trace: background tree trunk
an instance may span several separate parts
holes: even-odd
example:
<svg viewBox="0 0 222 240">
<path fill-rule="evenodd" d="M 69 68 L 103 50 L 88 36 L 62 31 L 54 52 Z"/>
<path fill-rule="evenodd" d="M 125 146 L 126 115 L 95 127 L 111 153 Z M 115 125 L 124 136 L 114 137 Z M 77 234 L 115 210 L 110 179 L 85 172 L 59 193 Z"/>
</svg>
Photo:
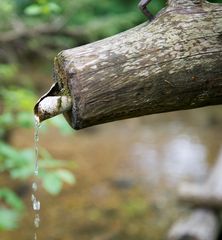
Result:
<svg viewBox="0 0 222 240">
<path fill-rule="evenodd" d="M 222 205 L 222 157 L 222 151 L 220 151 L 219 156 L 217 161 L 213 167 L 208 178 L 207 178 L 205 182 L 199 183 L 185 183 L 180 186 L 178 194 L 180 199 L 181 200 L 189 203 L 193 205 L 198 206 L 209 208 L 216 209 L 216 208 L 221 209 Z"/>
<path fill-rule="evenodd" d="M 116 120 L 163 112 L 194 108 L 222 103 L 222 5 L 209 3 L 204 1 L 186 0 L 188 1 L 171 0 L 168 7 L 161 11 L 151 23 L 145 23 L 127 31 L 106 39 L 76 48 L 63 51 L 55 58 L 54 75 L 59 84 L 61 94 L 72 95 L 72 109 L 65 114 L 72 127 L 78 129 Z"/>
<path fill-rule="evenodd" d="M 172 227 L 169 232 L 167 238 L 167 240 L 216 240 L 218 236 L 219 232 L 219 226 L 220 226 L 218 217 L 213 210 L 207 209 L 195 209 L 189 216 L 183 219 L 178 220 Z"/>
</svg>

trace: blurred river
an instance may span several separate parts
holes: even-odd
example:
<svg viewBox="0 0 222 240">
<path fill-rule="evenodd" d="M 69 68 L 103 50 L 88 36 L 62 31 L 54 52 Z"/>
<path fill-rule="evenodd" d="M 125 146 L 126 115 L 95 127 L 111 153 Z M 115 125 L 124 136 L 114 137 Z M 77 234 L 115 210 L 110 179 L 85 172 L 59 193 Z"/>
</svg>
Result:
<svg viewBox="0 0 222 240">
<path fill-rule="evenodd" d="M 40 145 L 46 148 L 56 159 L 65 159 L 76 162 L 78 167 L 74 170 L 77 180 L 76 186 L 65 186 L 61 194 L 55 197 L 50 196 L 41 189 L 41 223 L 38 235 L 39 240 L 140 240 L 150 239 L 154 240 L 163 239 L 171 224 L 179 217 L 190 210 L 185 205 L 181 205 L 176 199 L 176 189 L 182 181 L 203 181 L 207 175 L 209 169 L 217 158 L 222 142 L 222 119 L 221 106 L 162 114 L 110 123 L 79 131 L 67 136 L 63 136 L 53 128 L 46 134 L 40 133 Z M 33 212 L 31 208 L 30 191 L 24 197 L 29 209 L 22 222 L 21 228 L 15 231 L 1 233 L 1 239 L 7 240 L 16 239 L 29 240 L 33 239 Z M 12 139 L 12 144 L 19 148 L 32 146 L 33 131 L 15 130 Z"/>
</svg>

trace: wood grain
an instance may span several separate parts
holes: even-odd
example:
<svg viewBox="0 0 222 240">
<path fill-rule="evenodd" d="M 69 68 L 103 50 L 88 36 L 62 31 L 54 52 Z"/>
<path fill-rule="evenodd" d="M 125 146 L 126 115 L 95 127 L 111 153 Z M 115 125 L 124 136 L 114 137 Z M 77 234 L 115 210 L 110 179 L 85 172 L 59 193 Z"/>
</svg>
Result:
<svg viewBox="0 0 222 240">
<path fill-rule="evenodd" d="M 86 45 L 60 52 L 55 59 L 54 70 L 54 80 L 59 82 L 60 90 L 65 94 L 71 95 L 73 103 L 72 110 L 65 114 L 72 128 L 79 129 L 107 122 L 150 114 L 208 106 L 209 105 L 222 104 L 222 5 L 209 3 L 204 1 L 191 1 L 171 0 L 168 7 L 161 11 L 151 23 L 147 22 L 120 34 Z"/>
</svg>

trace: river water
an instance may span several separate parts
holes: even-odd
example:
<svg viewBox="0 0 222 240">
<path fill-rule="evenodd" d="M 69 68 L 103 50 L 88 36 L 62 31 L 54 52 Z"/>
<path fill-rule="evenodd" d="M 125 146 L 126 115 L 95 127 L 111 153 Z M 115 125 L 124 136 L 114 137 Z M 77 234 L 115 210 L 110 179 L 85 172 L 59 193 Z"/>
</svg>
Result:
<svg viewBox="0 0 222 240">
<path fill-rule="evenodd" d="M 74 171 L 78 183 L 74 186 L 65 185 L 61 195 L 54 197 L 49 195 L 38 185 L 38 190 L 41 195 L 41 226 L 38 230 L 38 239 L 45 240 L 70 240 L 74 239 L 89 240 L 139 240 L 150 239 L 155 240 L 164 239 L 169 228 L 174 221 L 188 212 L 188 206 L 177 201 L 176 190 L 182 181 L 188 181 L 203 182 L 216 159 L 220 150 L 222 141 L 222 121 L 221 106 L 156 115 L 111 123 L 79 131 L 67 136 L 53 128 L 46 134 L 41 132 L 41 146 L 47 149 L 56 159 L 65 159 L 77 165 Z M 4 240 L 19 239 L 27 240 L 33 239 L 33 223 L 30 219 L 29 211 L 22 221 L 21 228 L 13 232 L 1 233 Z M 11 144 L 17 147 L 31 147 L 32 131 L 18 130 L 14 131 Z M 21 188 L 28 187 L 32 183 L 19 183 L 14 187 Z M 23 196 L 28 206 L 30 199 L 30 192 Z"/>
</svg>

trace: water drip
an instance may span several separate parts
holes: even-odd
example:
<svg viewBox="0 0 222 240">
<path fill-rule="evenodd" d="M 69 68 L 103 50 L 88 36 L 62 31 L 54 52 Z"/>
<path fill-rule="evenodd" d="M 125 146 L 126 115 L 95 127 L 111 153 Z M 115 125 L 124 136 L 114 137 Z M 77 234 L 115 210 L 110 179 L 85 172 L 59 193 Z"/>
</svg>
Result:
<svg viewBox="0 0 222 240">
<path fill-rule="evenodd" d="M 34 149 L 35 153 L 34 166 L 34 177 L 37 178 L 39 173 L 39 162 L 38 164 L 39 156 L 39 145 L 38 147 L 39 140 L 39 136 L 40 120 L 38 116 L 35 116 L 35 123 L 34 142 Z M 32 190 L 33 192 L 31 196 L 33 210 L 35 211 L 34 220 L 34 226 L 36 229 L 39 228 L 40 224 L 40 214 L 38 213 L 40 210 L 40 202 L 37 198 L 36 195 L 38 188 L 37 179 L 34 180 L 32 184 Z M 34 240 L 37 240 L 37 234 L 35 231 L 34 236 Z"/>
</svg>

